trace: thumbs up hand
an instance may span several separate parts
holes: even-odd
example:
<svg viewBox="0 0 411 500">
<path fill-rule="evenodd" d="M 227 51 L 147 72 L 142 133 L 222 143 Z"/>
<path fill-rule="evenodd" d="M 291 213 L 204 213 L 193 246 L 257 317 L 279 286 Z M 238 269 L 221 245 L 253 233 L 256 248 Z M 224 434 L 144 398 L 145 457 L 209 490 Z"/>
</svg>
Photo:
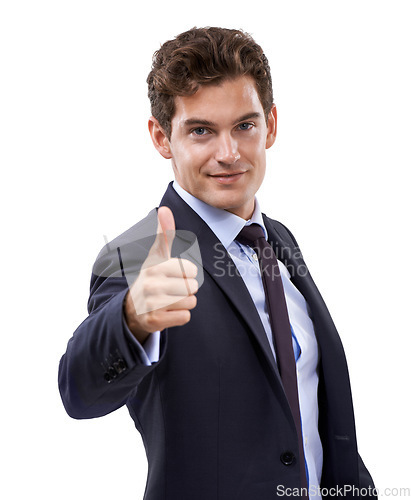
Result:
<svg viewBox="0 0 411 500">
<path fill-rule="evenodd" d="M 159 331 L 169 327 L 184 325 L 190 321 L 191 311 L 196 305 L 197 300 L 195 294 L 198 290 L 198 283 L 195 278 L 198 270 L 194 263 L 184 259 L 171 258 L 171 248 L 175 233 L 175 225 L 173 213 L 168 207 L 159 207 L 158 212 L 158 219 L 157 236 L 142 267 L 139 275 L 127 294 L 124 304 L 124 312 L 127 325 L 139 342 L 143 344 L 150 332 Z"/>
</svg>

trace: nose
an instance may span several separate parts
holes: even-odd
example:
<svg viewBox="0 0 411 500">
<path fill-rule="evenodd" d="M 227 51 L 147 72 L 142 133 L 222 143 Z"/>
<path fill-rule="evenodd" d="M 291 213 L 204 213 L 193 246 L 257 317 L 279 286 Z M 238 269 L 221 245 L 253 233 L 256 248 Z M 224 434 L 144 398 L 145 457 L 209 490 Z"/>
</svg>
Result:
<svg viewBox="0 0 411 500">
<path fill-rule="evenodd" d="M 215 155 L 215 159 L 220 163 L 228 164 L 232 164 L 240 159 L 240 154 L 238 150 L 238 145 L 236 140 L 229 134 L 225 134 L 220 137 L 219 136 L 217 148 Z"/>
</svg>

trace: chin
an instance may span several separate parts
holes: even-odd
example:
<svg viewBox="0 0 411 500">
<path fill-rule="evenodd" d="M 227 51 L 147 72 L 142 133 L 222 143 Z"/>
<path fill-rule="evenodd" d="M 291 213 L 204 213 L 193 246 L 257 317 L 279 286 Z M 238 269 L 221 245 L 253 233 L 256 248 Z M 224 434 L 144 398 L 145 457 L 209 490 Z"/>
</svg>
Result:
<svg viewBox="0 0 411 500">
<path fill-rule="evenodd" d="M 235 200 L 224 197 L 210 197 L 208 203 L 213 206 L 224 210 L 232 210 L 242 205 L 238 200 Z"/>
<path fill-rule="evenodd" d="M 236 203 L 232 201 L 219 204 L 214 204 L 213 206 L 232 213 L 238 216 L 247 220 L 251 217 L 254 208 L 254 204 L 249 200 L 243 202 L 239 201 Z"/>
</svg>

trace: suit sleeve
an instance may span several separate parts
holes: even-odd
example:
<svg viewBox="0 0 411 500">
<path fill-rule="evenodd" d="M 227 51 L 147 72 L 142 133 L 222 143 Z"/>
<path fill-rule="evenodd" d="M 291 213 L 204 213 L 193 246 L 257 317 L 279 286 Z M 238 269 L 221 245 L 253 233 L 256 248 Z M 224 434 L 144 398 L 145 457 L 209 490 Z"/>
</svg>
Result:
<svg viewBox="0 0 411 500">
<path fill-rule="evenodd" d="M 378 497 L 376 488 L 374 484 L 373 480 L 360 455 L 358 453 L 359 469 L 359 476 L 360 488 L 365 489 L 369 492 L 367 496 L 369 498 L 376 498 Z"/>
<path fill-rule="evenodd" d="M 137 272 L 132 270 L 127 279 L 124 270 L 115 265 L 116 250 L 97 259 L 93 269 L 90 296 L 88 304 L 89 315 L 77 329 L 68 343 L 67 349 L 60 362 L 58 379 L 60 392 L 65 409 L 71 417 L 79 419 L 99 417 L 107 414 L 119 408 L 126 403 L 131 394 L 136 391 L 140 381 L 154 369 L 155 365 L 147 365 L 147 361 L 141 354 L 141 349 L 125 330 L 123 318 L 123 303 L 129 287 Z M 141 262 L 146 255 L 144 251 Z"/>
</svg>

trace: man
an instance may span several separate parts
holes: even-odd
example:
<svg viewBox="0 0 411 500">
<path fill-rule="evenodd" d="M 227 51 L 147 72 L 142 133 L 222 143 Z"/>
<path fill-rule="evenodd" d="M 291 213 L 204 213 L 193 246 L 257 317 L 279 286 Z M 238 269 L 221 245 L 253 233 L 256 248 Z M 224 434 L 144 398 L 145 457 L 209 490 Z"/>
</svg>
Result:
<svg viewBox="0 0 411 500">
<path fill-rule="evenodd" d="M 149 130 L 155 149 L 172 163 L 175 179 L 166 191 L 159 208 L 105 247 L 94 264 L 89 305 L 90 316 L 78 327 L 60 363 L 59 380 L 61 395 L 67 411 L 73 418 L 92 418 L 106 414 L 126 404 L 145 445 L 149 466 L 145 499 L 266 500 L 285 495 L 314 498 L 326 493 L 356 497 L 373 495 L 373 482 L 357 451 L 353 411 L 347 368 L 341 343 L 326 307 L 306 267 L 294 238 L 286 227 L 262 214 L 255 195 L 264 179 L 267 149 L 275 143 L 277 125 L 276 107 L 273 103 L 270 69 L 263 52 L 250 36 L 234 29 L 192 29 L 165 43 L 155 55 L 148 83 L 153 116 L 149 119 Z"/>
</svg>

